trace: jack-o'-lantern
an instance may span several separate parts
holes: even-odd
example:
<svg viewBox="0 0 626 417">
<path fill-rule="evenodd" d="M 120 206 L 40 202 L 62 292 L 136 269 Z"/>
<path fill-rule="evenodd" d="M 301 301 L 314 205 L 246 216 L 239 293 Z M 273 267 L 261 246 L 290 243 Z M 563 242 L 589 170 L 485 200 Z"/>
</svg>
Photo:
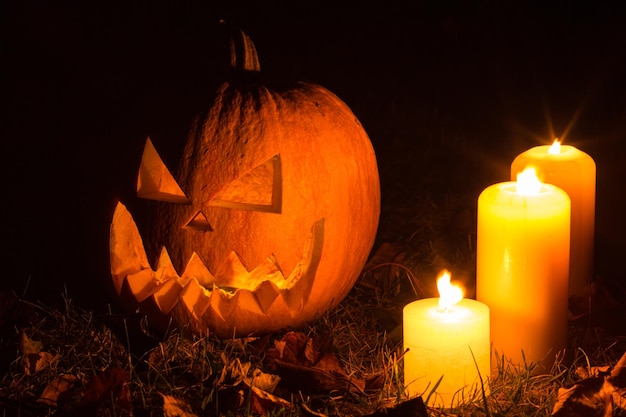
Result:
<svg viewBox="0 0 626 417">
<path fill-rule="evenodd" d="M 231 62 L 234 78 L 221 83 L 207 112 L 198 117 L 188 137 L 176 172 L 166 166 L 159 154 L 157 141 L 146 140 L 137 182 L 137 193 L 140 198 L 157 200 L 151 222 L 141 234 L 129 210 L 120 201 L 114 211 L 110 234 L 110 257 L 113 282 L 118 294 L 129 293 L 138 304 L 150 301 L 166 317 L 199 333 L 211 332 L 223 338 L 257 335 L 289 327 L 299 327 L 335 306 L 347 295 L 357 280 L 371 250 L 377 230 L 380 210 L 380 185 L 374 150 L 364 129 L 347 105 L 327 89 L 309 82 L 292 83 L 287 87 L 274 87 L 260 80 L 250 81 L 246 74 L 260 74 L 256 50 L 248 37 L 239 30 L 237 41 L 231 41 Z"/>
</svg>

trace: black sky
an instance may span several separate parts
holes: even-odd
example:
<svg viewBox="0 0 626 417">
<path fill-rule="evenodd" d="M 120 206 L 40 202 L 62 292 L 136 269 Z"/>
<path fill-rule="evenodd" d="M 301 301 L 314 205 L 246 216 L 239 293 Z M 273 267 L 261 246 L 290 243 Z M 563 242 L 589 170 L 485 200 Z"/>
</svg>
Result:
<svg viewBox="0 0 626 417">
<path fill-rule="evenodd" d="M 622 249 L 626 222 L 621 219 L 626 155 L 626 14 L 622 8 L 595 2 L 375 2 L 274 1 L 249 3 L 202 1 L 13 1 L 4 2 L 1 16 L 2 90 L 2 239 L 1 272 L 4 285 L 21 292 L 30 276 L 29 294 L 45 299 L 57 298 L 66 283 L 71 293 L 95 292 L 82 299 L 89 303 L 93 297 L 102 302 L 103 257 L 108 256 L 106 234 L 113 202 L 132 193 L 133 179 L 145 136 L 157 134 L 184 137 L 191 113 L 204 101 L 218 78 L 223 48 L 215 28 L 219 18 L 240 26 L 256 43 L 263 71 L 277 77 L 309 79 L 337 93 L 353 110 L 368 131 L 379 157 L 384 196 L 386 178 L 397 179 L 392 169 L 412 164 L 397 153 L 398 145 L 416 149 L 435 131 L 462 138 L 487 154 L 501 156 L 503 165 L 526 148 L 549 140 L 548 113 L 556 134 L 561 135 L 578 112 L 579 116 L 567 138 L 594 156 L 598 165 L 598 213 L 604 223 L 597 225 L 605 247 Z M 619 260 L 600 258 L 605 265 Z M 494 181 L 503 172 L 493 171 Z"/>
</svg>

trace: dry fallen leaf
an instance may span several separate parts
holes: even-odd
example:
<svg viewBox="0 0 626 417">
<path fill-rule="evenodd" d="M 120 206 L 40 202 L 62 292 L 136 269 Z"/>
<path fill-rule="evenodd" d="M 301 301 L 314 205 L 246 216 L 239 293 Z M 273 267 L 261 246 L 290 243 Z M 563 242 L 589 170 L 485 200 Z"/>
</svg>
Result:
<svg viewBox="0 0 626 417">
<path fill-rule="evenodd" d="M 275 343 L 275 348 L 268 349 L 267 355 L 268 361 L 267 366 L 279 375 L 284 383 L 280 384 L 291 392 L 324 393 L 332 391 L 348 391 L 363 394 L 365 387 L 365 381 L 348 375 L 341 366 L 335 353 L 329 352 L 331 344 L 323 337 L 318 341 L 298 332 L 288 332 L 282 340 Z M 317 346 L 321 346 L 322 350 L 318 350 Z"/>
<path fill-rule="evenodd" d="M 607 367 L 598 367 L 587 370 L 577 370 L 577 375 L 591 375 L 569 387 L 559 389 L 557 399 L 552 412 L 552 416 L 559 417 L 611 417 L 615 408 L 623 409 L 626 404 L 624 396 L 626 389 L 626 357 L 626 352 L 609 374 Z"/>
<path fill-rule="evenodd" d="M 250 387 L 252 395 L 252 405 L 253 411 L 259 415 L 269 415 L 273 411 L 280 409 L 289 409 L 294 406 L 288 401 L 265 391 L 254 386 Z"/>
<path fill-rule="evenodd" d="M 608 378 L 611 383 L 614 387 L 622 389 L 626 389 L 626 352 L 613 368 Z"/>
<path fill-rule="evenodd" d="M 254 388 L 257 388 L 268 393 L 273 393 L 280 381 L 280 376 L 268 373 L 265 373 L 258 369 L 254 369 L 251 373 L 251 375 L 246 377 L 244 380 L 246 384 Z"/>
<path fill-rule="evenodd" d="M 575 373 L 580 379 L 584 379 L 596 377 L 604 377 L 610 374 L 611 367 L 607 365 L 607 366 L 582 367 L 576 368 Z"/>
<path fill-rule="evenodd" d="M 47 385 L 43 392 L 39 397 L 38 401 L 53 407 L 61 407 L 68 399 L 63 400 L 64 397 L 69 397 L 76 386 L 78 379 L 75 375 L 62 375 L 57 377 Z"/>
<path fill-rule="evenodd" d="M 579 382 L 568 388 L 559 388 L 557 396 L 557 400 L 552 412 L 552 416 L 559 417 L 608 417 L 612 415 L 612 407 L 611 394 L 613 389 L 609 383 L 603 378 L 589 378 Z"/>
<path fill-rule="evenodd" d="M 132 404 L 130 398 L 130 391 L 127 384 L 128 374 L 124 369 L 110 369 L 98 373 L 92 376 L 86 384 L 84 388 L 82 399 L 77 407 L 78 410 L 83 410 L 96 411 L 102 409 L 107 409 L 114 411 L 113 415 L 130 415 L 132 412 Z"/>
<path fill-rule="evenodd" d="M 279 408 L 288 408 L 292 407 L 291 403 L 279 397 L 272 394 L 280 381 L 280 376 L 264 372 L 256 368 L 253 369 L 250 362 L 242 362 L 238 358 L 229 361 L 225 360 L 227 364 L 223 369 L 219 377 L 216 382 L 218 388 L 219 402 L 220 406 L 228 410 L 233 410 L 238 408 L 246 402 L 244 397 L 250 393 L 251 404 L 253 408 L 258 414 L 265 415 L 270 411 Z"/>
<path fill-rule="evenodd" d="M 193 413 L 191 406 L 185 401 L 179 398 L 173 396 L 167 395 L 160 393 L 163 399 L 163 412 L 165 417 L 197 417 L 197 414 Z"/>
<path fill-rule="evenodd" d="M 24 369 L 26 375 L 32 375 L 48 367 L 53 363 L 58 360 L 60 356 L 57 354 L 54 355 L 48 352 L 42 351 L 43 347 L 42 342 L 33 340 L 28 337 L 26 333 L 22 332 L 21 346 L 22 358 L 22 362 Z"/>
</svg>

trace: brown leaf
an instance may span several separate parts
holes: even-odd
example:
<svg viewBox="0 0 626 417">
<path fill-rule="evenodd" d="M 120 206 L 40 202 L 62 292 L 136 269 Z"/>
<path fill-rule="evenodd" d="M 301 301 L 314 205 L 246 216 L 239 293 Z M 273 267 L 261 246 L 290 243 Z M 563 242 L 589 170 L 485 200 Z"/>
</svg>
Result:
<svg viewBox="0 0 626 417">
<path fill-rule="evenodd" d="M 614 387 L 622 389 L 626 389 L 626 353 L 624 353 L 612 370 L 609 377 L 609 380 Z"/>
<path fill-rule="evenodd" d="M 307 357 L 306 351 L 309 338 L 302 333 L 293 331 L 285 334 L 281 341 L 275 342 L 276 350 L 278 354 L 277 357 L 281 361 L 299 365 L 308 366 L 314 364 Z M 314 356 L 313 352 L 309 352 L 309 356 Z"/>
<path fill-rule="evenodd" d="M 377 374 L 369 376 L 365 380 L 365 386 L 364 391 L 378 391 L 384 387 L 385 380 L 385 376 L 382 372 Z"/>
<path fill-rule="evenodd" d="M 280 377 L 277 375 L 262 372 L 260 369 L 254 369 L 250 374 L 252 375 L 244 377 L 244 381 L 248 386 L 262 390 L 268 393 L 273 393 L 277 386 L 280 381 Z"/>
<path fill-rule="evenodd" d="M 618 409 L 626 410 L 626 390 L 624 389 L 615 389 L 612 394 L 612 396 L 613 406 Z"/>
<path fill-rule="evenodd" d="M 22 362 L 24 369 L 26 375 L 32 375 L 46 368 L 59 359 L 60 355 L 56 354 L 54 355 L 48 352 L 42 351 L 43 347 L 42 342 L 32 340 L 23 331 L 21 340 Z"/>
<path fill-rule="evenodd" d="M 267 349 L 268 361 L 268 365 L 271 369 L 275 360 L 303 366 L 311 366 L 316 364 L 321 357 L 332 349 L 332 341 L 329 335 L 319 335 L 314 338 L 310 338 L 303 333 L 291 331 L 285 334 L 282 339 L 278 341 L 274 341 L 274 347 Z"/>
<path fill-rule="evenodd" d="M 252 402 L 252 410 L 259 415 L 269 415 L 278 410 L 279 409 L 290 409 L 294 406 L 289 401 L 274 395 L 257 387 L 253 386 L 251 388 Z"/>
<path fill-rule="evenodd" d="M 187 402 L 182 399 L 160 393 L 163 399 L 163 412 L 165 417 L 197 417 L 197 414 L 193 413 L 191 406 Z"/>
<path fill-rule="evenodd" d="M 226 364 L 222 370 L 219 378 L 216 382 L 217 386 L 234 386 L 238 385 L 246 378 L 251 366 L 251 362 L 247 362 L 242 364 L 238 358 L 232 360 L 224 359 L 224 361 Z"/>
<path fill-rule="evenodd" d="M 314 344 L 314 339 L 310 338 L 306 341 L 305 347 L 303 352 L 305 357 L 307 361 L 313 364 L 314 364 L 318 361 L 320 354 L 320 353 L 316 348 Z"/>
<path fill-rule="evenodd" d="M 610 373 L 610 366 L 581 367 L 576 368 L 575 373 L 580 379 L 584 379 L 596 377 L 607 377 Z"/>
<path fill-rule="evenodd" d="M 20 347 L 23 355 L 34 354 L 32 353 L 38 354 L 43 348 L 42 342 L 33 340 L 28 337 L 25 332 L 22 332 L 22 336 L 21 343 Z"/>
<path fill-rule="evenodd" d="M 315 367 L 309 367 L 278 361 L 275 363 L 278 367 L 277 372 L 281 379 L 281 386 L 288 387 L 290 392 L 302 391 L 310 394 L 327 393 L 333 391 L 350 392 L 362 394 L 365 384 L 362 380 L 348 377 L 344 374 L 322 370 Z"/>
<path fill-rule="evenodd" d="M 54 407 L 58 407 L 66 402 L 66 397 L 71 396 L 71 394 L 76 385 L 78 378 L 73 375 L 62 375 L 57 377 L 47 385 L 37 401 Z"/>
<path fill-rule="evenodd" d="M 333 354 L 326 354 L 315 364 L 315 368 L 331 373 L 334 373 L 338 375 L 347 376 L 346 372 L 344 370 L 341 366 L 338 359 L 337 355 Z"/>
<path fill-rule="evenodd" d="M 87 383 L 84 389 L 83 396 L 78 406 L 78 410 L 85 410 L 85 412 L 96 411 L 103 408 L 109 409 L 117 412 L 117 416 L 121 412 L 132 413 L 132 405 L 130 399 L 130 391 L 127 384 L 128 374 L 125 370 L 119 369 L 109 369 L 101 372 L 93 376 Z"/>
<path fill-rule="evenodd" d="M 26 375 L 33 375 L 38 372 L 49 367 L 53 363 L 57 361 L 60 357 L 59 353 L 54 355 L 48 352 L 40 352 L 38 353 L 32 353 L 27 355 L 23 357 L 23 364 Z"/>
<path fill-rule="evenodd" d="M 611 417 L 613 408 L 612 405 L 612 394 L 614 390 L 612 386 L 603 378 L 589 378 L 581 381 L 568 388 L 560 388 L 558 391 L 557 401 L 554 406 L 551 416 L 560 417 Z"/>
<path fill-rule="evenodd" d="M 332 346 L 329 336 L 322 335 L 314 339 L 298 332 L 289 332 L 279 341 L 275 342 L 275 347 L 267 350 L 267 367 L 280 376 L 282 387 L 286 387 L 291 392 L 301 391 L 309 393 L 326 393 L 332 391 L 349 391 L 363 394 L 365 387 L 365 381 L 349 376 L 341 366 L 337 357 L 334 353 L 328 352 Z"/>
</svg>

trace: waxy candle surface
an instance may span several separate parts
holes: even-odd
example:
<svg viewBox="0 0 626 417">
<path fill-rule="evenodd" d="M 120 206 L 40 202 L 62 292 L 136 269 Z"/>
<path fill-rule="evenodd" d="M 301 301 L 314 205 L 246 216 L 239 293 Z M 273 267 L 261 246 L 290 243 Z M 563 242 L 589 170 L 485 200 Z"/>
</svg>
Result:
<svg viewBox="0 0 626 417">
<path fill-rule="evenodd" d="M 570 145 L 555 146 L 556 142 L 553 146 L 536 146 L 522 153 L 516 157 L 511 165 L 511 179 L 515 181 L 518 173 L 522 171 L 528 166 L 536 167 L 538 177 L 544 182 L 555 185 L 567 192 L 571 200 L 571 222 L 569 294 L 581 294 L 585 288 L 592 280 L 594 273 L 595 200 L 596 188 L 596 166 L 594 160 L 589 155 Z"/>
<path fill-rule="evenodd" d="M 564 191 L 553 185 L 538 183 L 538 191 L 527 193 L 518 192 L 518 182 L 506 182 L 489 186 L 478 197 L 477 240 L 477 299 L 489 306 L 491 313 L 491 334 L 494 350 L 516 364 L 523 364 L 522 350 L 527 362 L 539 363 L 538 370 L 542 366 L 549 369 L 556 354 L 566 348 L 568 328 L 568 287 L 570 220 L 570 199 Z"/>
<path fill-rule="evenodd" d="M 475 300 L 463 299 L 456 304 L 446 308 L 439 306 L 439 298 L 428 298 L 415 301 L 405 306 L 403 312 L 403 327 L 404 349 L 409 349 L 404 356 L 404 385 L 410 396 L 422 395 L 426 396 L 441 377 L 443 378 L 429 404 L 440 407 L 455 407 L 463 397 L 467 398 L 474 392 L 481 389 L 479 373 L 488 391 L 487 383 L 490 373 L 489 307 Z"/>
</svg>

